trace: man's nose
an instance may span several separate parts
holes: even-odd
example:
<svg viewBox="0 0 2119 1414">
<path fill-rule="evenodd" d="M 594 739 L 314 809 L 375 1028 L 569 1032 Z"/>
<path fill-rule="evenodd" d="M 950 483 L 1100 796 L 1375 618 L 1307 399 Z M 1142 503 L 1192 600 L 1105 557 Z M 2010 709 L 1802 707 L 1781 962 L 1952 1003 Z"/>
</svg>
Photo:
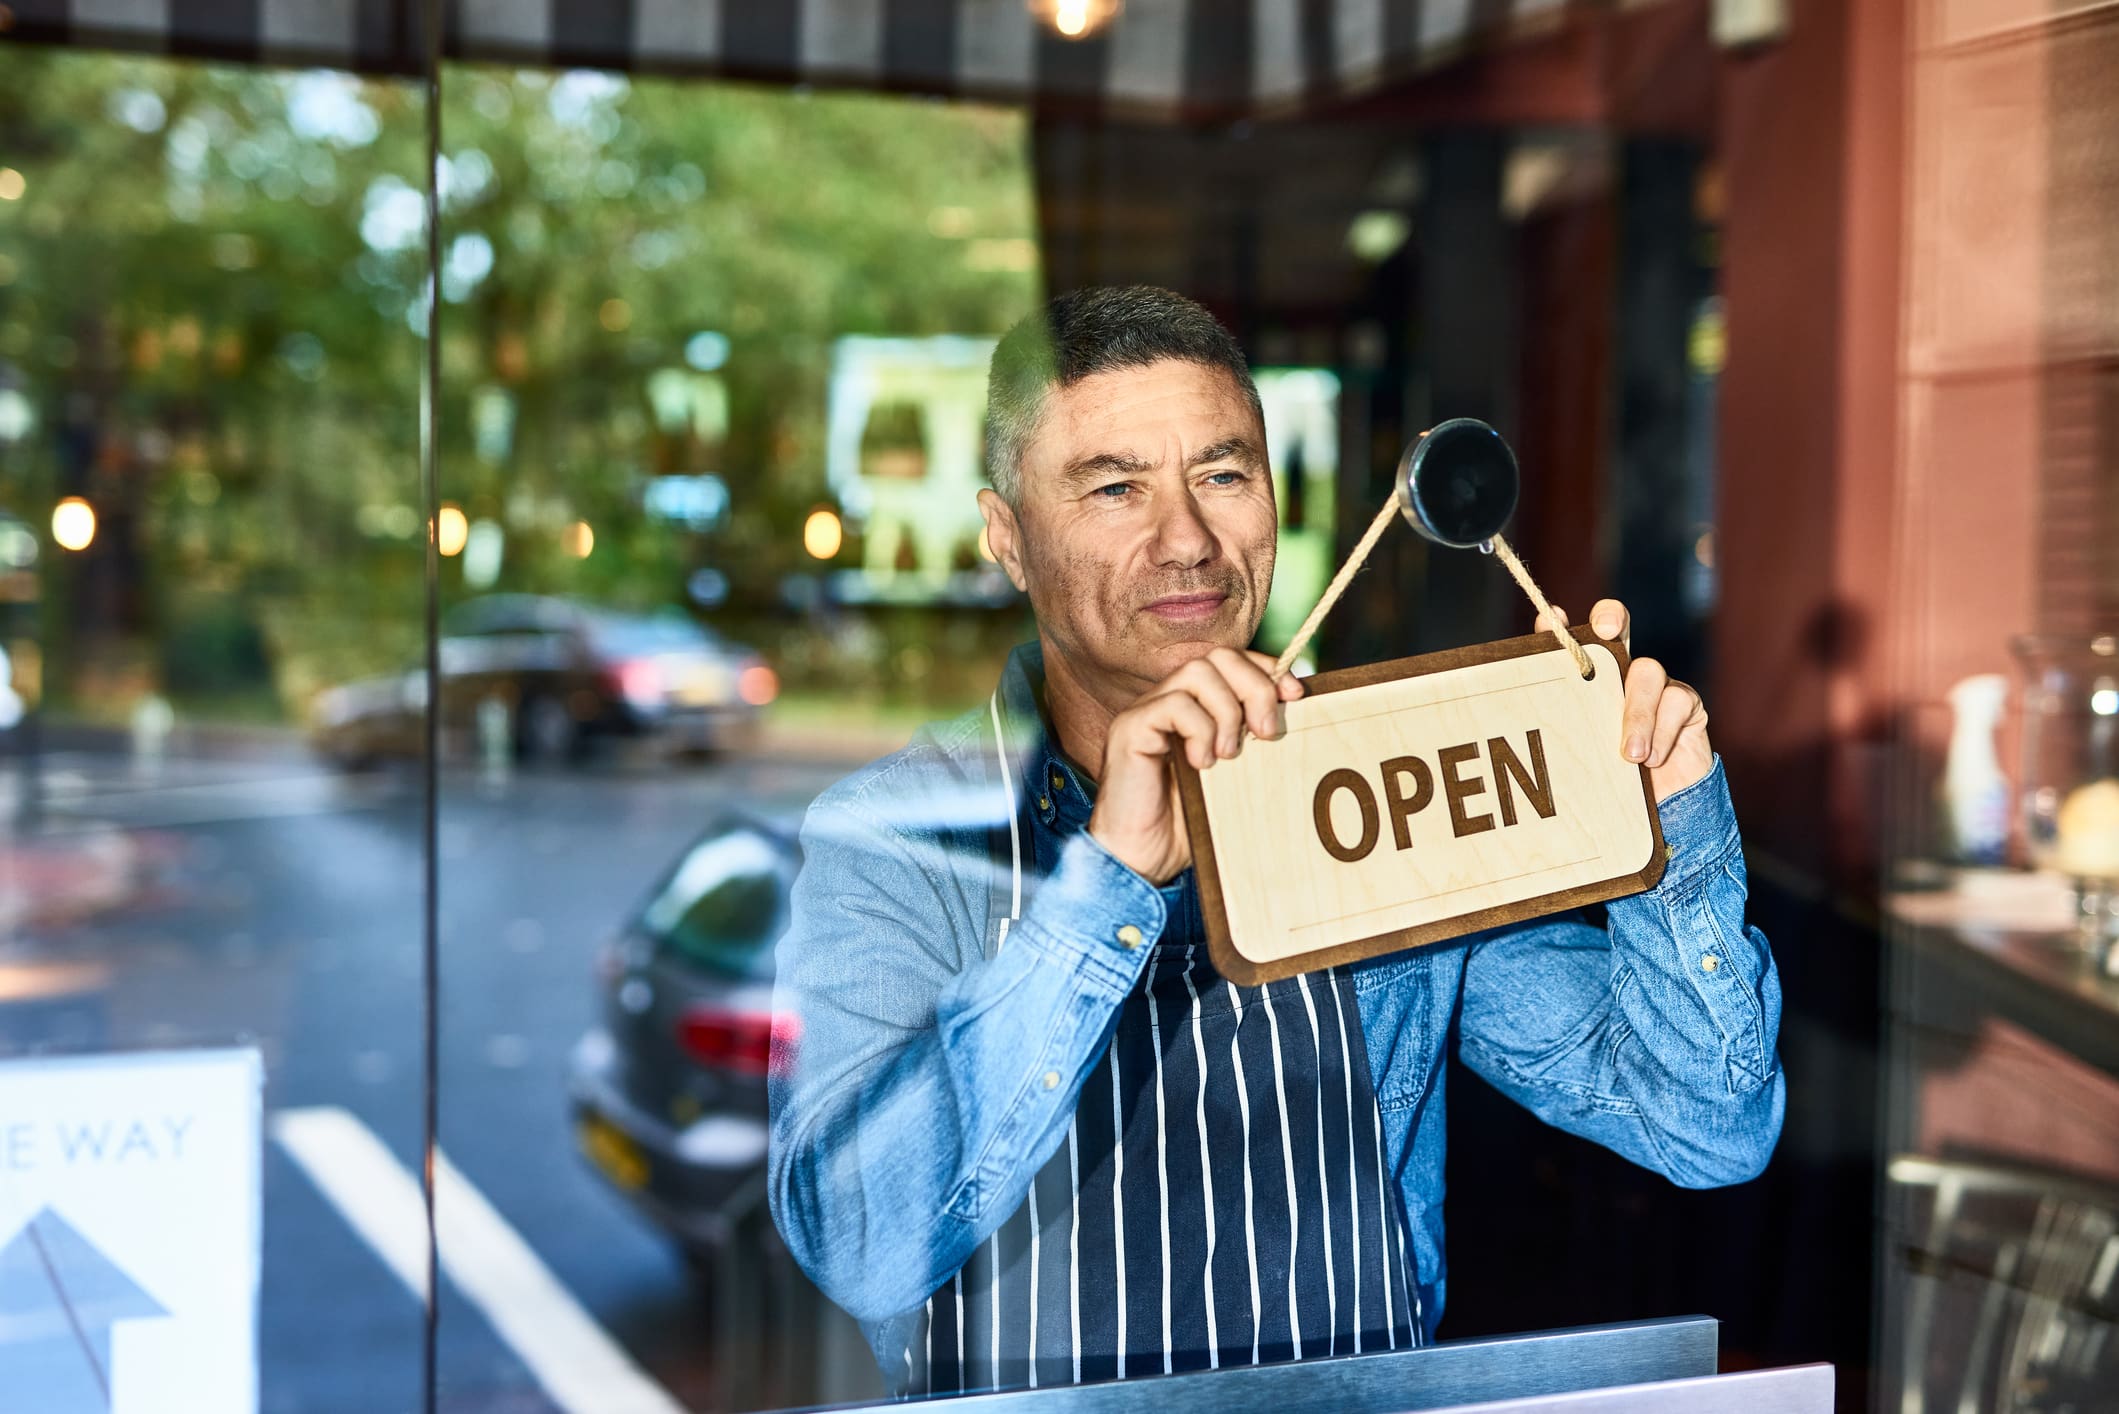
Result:
<svg viewBox="0 0 2119 1414">
<path fill-rule="evenodd" d="M 1204 518 L 1194 497 L 1187 491 L 1165 499 L 1159 508 L 1154 549 L 1157 563 L 1189 569 L 1210 560 L 1218 553 L 1218 542 Z"/>
</svg>

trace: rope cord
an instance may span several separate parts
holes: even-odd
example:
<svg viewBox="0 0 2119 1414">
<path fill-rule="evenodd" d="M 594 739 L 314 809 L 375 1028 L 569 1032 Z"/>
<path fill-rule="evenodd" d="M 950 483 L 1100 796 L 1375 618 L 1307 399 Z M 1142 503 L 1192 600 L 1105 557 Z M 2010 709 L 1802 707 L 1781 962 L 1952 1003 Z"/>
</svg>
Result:
<svg viewBox="0 0 2119 1414">
<path fill-rule="evenodd" d="M 1294 661 L 1308 645 L 1322 621 L 1344 592 L 1397 512 L 1399 501 L 1394 493 L 1373 519 L 1347 560 L 1340 568 L 1276 662 L 1273 672 L 1275 680 L 1286 675 Z"/>
<path fill-rule="evenodd" d="M 1500 557 L 1512 576 L 1546 620 L 1551 631 L 1572 656 L 1583 679 L 1593 677 L 1593 666 L 1585 651 L 1569 630 L 1561 616 L 1555 612 L 1540 588 L 1504 537 L 1496 533 L 1490 542 L 1495 553 Z"/>
<path fill-rule="evenodd" d="M 1381 508 L 1277 660 L 1272 674 L 1276 679 L 1285 676 L 1366 561 L 1401 505 L 1395 491 Z M 1593 665 L 1585 650 L 1565 625 L 1506 539 L 1497 533 L 1489 543 L 1530 601 L 1545 618 L 1551 631 L 1569 653 L 1585 680 L 1593 675 Z"/>
</svg>

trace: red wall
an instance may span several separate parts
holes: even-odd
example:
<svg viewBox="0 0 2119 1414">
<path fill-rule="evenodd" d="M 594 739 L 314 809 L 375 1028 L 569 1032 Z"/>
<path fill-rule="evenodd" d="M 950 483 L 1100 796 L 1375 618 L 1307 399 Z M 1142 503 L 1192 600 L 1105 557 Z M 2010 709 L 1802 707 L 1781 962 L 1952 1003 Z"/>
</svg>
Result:
<svg viewBox="0 0 2119 1414">
<path fill-rule="evenodd" d="M 1790 34 L 1781 44 L 1721 58 L 1718 143 L 1726 196 L 1723 260 L 1728 349 L 1719 409 L 1718 561 L 1722 572 L 1710 709 L 1751 845 L 1817 879 L 1858 877 L 1876 857 L 1881 747 L 1889 732 L 1899 307 L 1901 18 L 1894 0 L 1793 0 Z M 1820 802 L 1830 805 L 1825 829 L 1819 829 Z"/>
</svg>

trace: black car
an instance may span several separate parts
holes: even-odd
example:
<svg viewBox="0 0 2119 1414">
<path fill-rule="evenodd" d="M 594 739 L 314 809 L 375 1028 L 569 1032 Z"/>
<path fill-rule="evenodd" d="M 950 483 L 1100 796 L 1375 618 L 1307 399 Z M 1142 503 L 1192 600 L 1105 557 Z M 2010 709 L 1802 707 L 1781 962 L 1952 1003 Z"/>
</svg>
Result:
<svg viewBox="0 0 2119 1414">
<path fill-rule="evenodd" d="M 553 597 L 501 593 L 466 601 L 444 618 L 440 646 L 440 727 L 451 739 L 476 739 L 483 716 L 506 732 L 517 755 L 540 759 L 575 758 L 599 738 L 636 737 L 677 749 L 726 750 L 746 744 L 755 732 L 759 710 L 778 695 L 778 678 L 757 653 L 722 638 L 682 613 L 623 613 Z M 421 749 L 426 692 L 424 670 L 414 670 L 332 688 L 318 697 L 313 712 L 313 738 L 321 754 L 346 766 L 362 766 L 387 757 L 417 755 Z"/>
<path fill-rule="evenodd" d="M 787 923 L 789 893 L 801 859 L 792 826 L 728 817 L 696 838 L 598 958 L 605 1017 L 574 1048 L 569 1082 L 571 1115 L 579 1149 L 606 1180 L 696 1259 L 710 1259 L 738 1219 L 764 1201 L 768 1077 L 800 1041 L 797 1020 L 773 1011 L 773 947 Z"/>
</svg>

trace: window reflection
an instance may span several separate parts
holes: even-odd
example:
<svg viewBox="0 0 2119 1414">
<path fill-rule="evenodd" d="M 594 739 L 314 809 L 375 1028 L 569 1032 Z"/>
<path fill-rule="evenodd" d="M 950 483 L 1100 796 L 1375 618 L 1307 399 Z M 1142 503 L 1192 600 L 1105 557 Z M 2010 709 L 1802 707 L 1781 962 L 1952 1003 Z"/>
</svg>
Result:
<svg viewBox="0 0 2119 1414">
<path fill-rule="evenodd" d="M 344 776 L 312 746 L 364 756 L 381 744 L 324 737 L 385 703 L 415 749 L 425 699 L 414 676 L 423 595 L 415 434 L 421 343 L 407 320 L 425 273 L 404 237 L 406 196 L 416 231 L 425 108 L 405 82 L 8 46 L 0 49 L 0 685 L 0 1250 L 11 1275 L 40 1247 L 54 1262 L 0 1343 L 0 1404 L 32 1410 L 98 1407 L 170 1389 L 218 1410 L 416 1407 L 421 1385 L 419 1146 L 421 1092 L 418 798 L 406 779 Z M 75 1299 L 88 1341 L 32 1349 L 36 1333 Z"/>
<path fill-rule="evenodd" d="M 798 1027 L 773 1009 L 775 953 L 798 860 L 792 832 L 811 796 L 852 765 L 901 745 L 916 723 L 981 700 L 1024 619 L 1020 599 L 977 550 L 982 348 L 1038 298 L 1026 120 L 1018 112 L 721 84 L 465 68 L 447 74 L 441 341 L 445 495 L 461 513 L 460 544 L 442 567 L 444 1148 L 644 1376 L 691 1408 L 748 1408 L 879 1394 L 882 1379 L 859 1336 L 783 1252 L 763 1205 L 768 1081 L 801 1046 Z M 484 1373 L 491 1346 L 475 1313 L 444 1323 L 443 1396 L 466 1400 L 543 1381 Z M 850 398 L 849 370 L 877 348 L 901 355 Z M 932 492 L 924 502 L 891 501 L 875 487 Z"/>
<path fill-rule="evenodd" d="M 706 840 L 692 849 L 642 913 L 642 923 L 660 951 L 682 963 L 733 976 L 756 976 L 770 972 L 770 947 L 784 918 L 789 869 L 786 844 L 775 845 L 756 833 L 741 831 Z"/>
</svg>

